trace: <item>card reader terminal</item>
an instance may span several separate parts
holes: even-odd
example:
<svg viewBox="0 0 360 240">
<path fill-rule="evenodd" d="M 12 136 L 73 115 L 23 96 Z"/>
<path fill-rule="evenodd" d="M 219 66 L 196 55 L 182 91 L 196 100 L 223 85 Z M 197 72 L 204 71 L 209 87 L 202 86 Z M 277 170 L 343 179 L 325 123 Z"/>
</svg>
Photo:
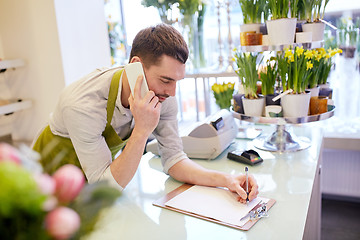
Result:
<svg viewBox="0 0 360 240">
<path fill-rule="evenodd" d="M 257 152 L 253 150 L 242 151 L 240 150 L 233 150 L 235 151 L 228 152 L 227 158 L 235 161 L 247 164 L 252 166 L 259 163 L 263 161 L 263 160 Z"/>
</svg>

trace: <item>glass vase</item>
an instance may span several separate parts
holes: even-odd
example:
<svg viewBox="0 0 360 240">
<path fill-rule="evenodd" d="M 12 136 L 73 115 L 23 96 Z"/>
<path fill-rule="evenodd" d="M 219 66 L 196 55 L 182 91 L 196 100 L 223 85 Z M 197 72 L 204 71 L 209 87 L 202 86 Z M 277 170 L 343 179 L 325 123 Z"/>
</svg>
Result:
<svg viewBox="0 0 360 240">
<path fill-rule="evenodd" d="M 206 61 L 204 53 L 205 49 L 204 48 L 204 39 L 203 20 L 203 16 L 199 17 L 197 11 L 195 14 L 190 16 L 188 15 L 183 15 L 182 18 L 181 23 L 183 36 L 188 45 L 189 51 L 189 58 L 187 64 L 187 70 L 194 71 L 202 67 L 206 67 Z"/>
<path fill-rule="evenodd" d="M 197 17 L 194 15 L 183 15 L 181 22 L 183 36 L 188 46 L 189 51 L 189 55 L 188 60 L 186 64 L 186 67 L 187 71 L 192 72 L 197 69 L 198 65 L 198 57 L 197 52 L 198 50 L 197 32 Z"/>
</svg>

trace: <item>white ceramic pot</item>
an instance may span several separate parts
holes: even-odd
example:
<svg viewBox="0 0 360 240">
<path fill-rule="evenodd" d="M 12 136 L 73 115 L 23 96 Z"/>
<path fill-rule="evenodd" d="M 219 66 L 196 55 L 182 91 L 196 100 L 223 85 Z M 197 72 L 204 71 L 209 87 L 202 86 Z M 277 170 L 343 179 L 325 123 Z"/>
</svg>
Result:
<svg viewBox="0 0 360 240">
<path fill-rule="evenodd" d="M 303 32 L 312 32 L 312 41 L 321 41 L 325 38 L 324 37 L 325 24 L 321 22 L 317 22 L 315 23 L 307 23 L 302 25 Z"/>
<path fill-rule="evenodd" d="M 260 23 L 255 23 L 253 24 L 244 24 L 240 25 L 240 32 L 246 32 L 255 31 L 256 33 L 260 33 L 260 27 L 263 25 Z"/>
<path fill-rule="evenodd" d="M 294 43 L 296 27 L 296 22 L 297 22 L 296 18 L 281 18 L 283 19 L 279 19 L 266 21 L 266 24 L 269 37 L 270 44 L 275 45 L 291 44 Z"/>
<path fill-rule="evenodd" d="M 311 97 L 315 97 L 319 96 L 320 87 L 318 85 L 317 87 L 312 88 L 308 89 L 305 90 L 310 91 L 310 93 Z"/>
<path fill-rule="evenodd" d="M 309 91 L 305 92 L 307 93 L 299 94 L 288 94 L 282 97 L 281 101 L 281 105 L 283 109 L 283 113 L 284 117 L 303 117 L 308 115 L 309 105 L 311 96 Z"/>
<path fill-rule="evenodd" d="M 296 43 L 305 43 L 312 42 L 312 32 L 297 32 L 296 35 Z"/>
<path fill-rule="evenodd" d="M 328 82 L 324 84 L 319 84 L 319 88 L 322 89 L 326 88 L 330 88 L 330 83 Z"/>
<path fill-rule="evenodd" d="M 265 103 L 265 98 L 261 96 L 257 99 L 250 99 L 243 97 L 242 100 L 244 110 L 244 114 L 247 116 L 252 116 L 261 117 L 264 109 Z"/>
<path fill-rule="evenodd" d="M 269 36 L 267 35 L 262 35 L 262 45 L 266 46 L 270 45 Z"/>
</svg>

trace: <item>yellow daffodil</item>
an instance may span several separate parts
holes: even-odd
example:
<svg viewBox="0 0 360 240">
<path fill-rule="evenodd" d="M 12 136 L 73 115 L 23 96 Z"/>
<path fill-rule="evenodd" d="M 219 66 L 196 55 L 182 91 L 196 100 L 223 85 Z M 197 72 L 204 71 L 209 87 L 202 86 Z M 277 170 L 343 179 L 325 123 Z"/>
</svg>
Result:
<svg viewBox="0 0 360 240">
<path fill-rule="evenodd" d="M 324 54 L 326 54 L 326 50 L 323 48 L 318 48 L 317 51 L 323 55 Z"/>
<path fill-rule="evenodd" d="M 304 51 L 303 46 L 299 47 L 296 48 L 296 53 L 298 56 L 302 55 Z"/>
<path fill-rule="evenodd" d="M 320 53 L 322 58 L 326 58 L 327 53 L 325 52 L 327 51 L 323 52 L 323 51 Z"/>
<path fill-rule="evenodd" d="M 328 51 L 328 52 L 332 58 L 337 52 L 337 49 L 332 50 L 331 47 Z"/>
<path fill-rule="evenodd" d="M 290 64 L 290 62 L 294 62 L 294 55 L 291 55 L 288 61 Z"/>
<path fill-rule="evenodd" d="M 223 85 L 219 85 L 219 88 L 220 92 L 224 92 L 224 86 Z"/>
<path fill-rule="evenodd" d="M 305 59 L 311 59 L 313 56 L 313 51 L 309 50 L 307 50 L 306 52 L 305 50 L 304 56 L 305 54 Z"/>
<path fill-rule="evenodd" d="M 231 105 L 231 101 L 234 90 L 234 87 L 235 83 L 230 83 L 232 82 L 227 83 L 223 82 L 225 83 L 219 84 L 217 83 L 213 84 L 211 88 L 213 92 L 216 102 L 220 108 L 229 108 Z"/>
<path fill-rule="evenodd" d="M 313 63 L 312 65 L 311 61 L 308 61 L 306 64 L 307 67 L 306 70 L 312 69 L 313 67 Z"/>
<path fill-rule="evenodd" d="M 212 89 L 215 93 L 219 94 L 220 93 L 220 89 L 218 84 L 214 84 L 212 87 Z"/>
<path fill-rule="evenodd" d="M 285 52 L 285 58 L 291 58 L 292 55 L 293 57 L 293 52 L 289 49 L 288 48 Z"/>
<path fill-rule="evenodd" d="M 315 54 L 315 59 L 318 61 L 320 61 L 322 57 L 323 56 L 319 53 Z"/>
</svg>

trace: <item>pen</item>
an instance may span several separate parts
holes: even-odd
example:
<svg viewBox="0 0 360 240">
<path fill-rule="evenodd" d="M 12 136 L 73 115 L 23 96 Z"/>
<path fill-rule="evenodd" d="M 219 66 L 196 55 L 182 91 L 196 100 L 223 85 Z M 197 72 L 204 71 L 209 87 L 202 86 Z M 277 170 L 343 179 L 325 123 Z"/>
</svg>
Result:
<svg viewBox="0 0 360 240">
<path fill-rule="evenodd" d="M 246 191 L 247 195 L 246 202 L 249 202 L 249 197 L 248 199 L 249 194 L 248 187 L 248 167 L 245 167 L 246 179 Z"/>
</svg>

